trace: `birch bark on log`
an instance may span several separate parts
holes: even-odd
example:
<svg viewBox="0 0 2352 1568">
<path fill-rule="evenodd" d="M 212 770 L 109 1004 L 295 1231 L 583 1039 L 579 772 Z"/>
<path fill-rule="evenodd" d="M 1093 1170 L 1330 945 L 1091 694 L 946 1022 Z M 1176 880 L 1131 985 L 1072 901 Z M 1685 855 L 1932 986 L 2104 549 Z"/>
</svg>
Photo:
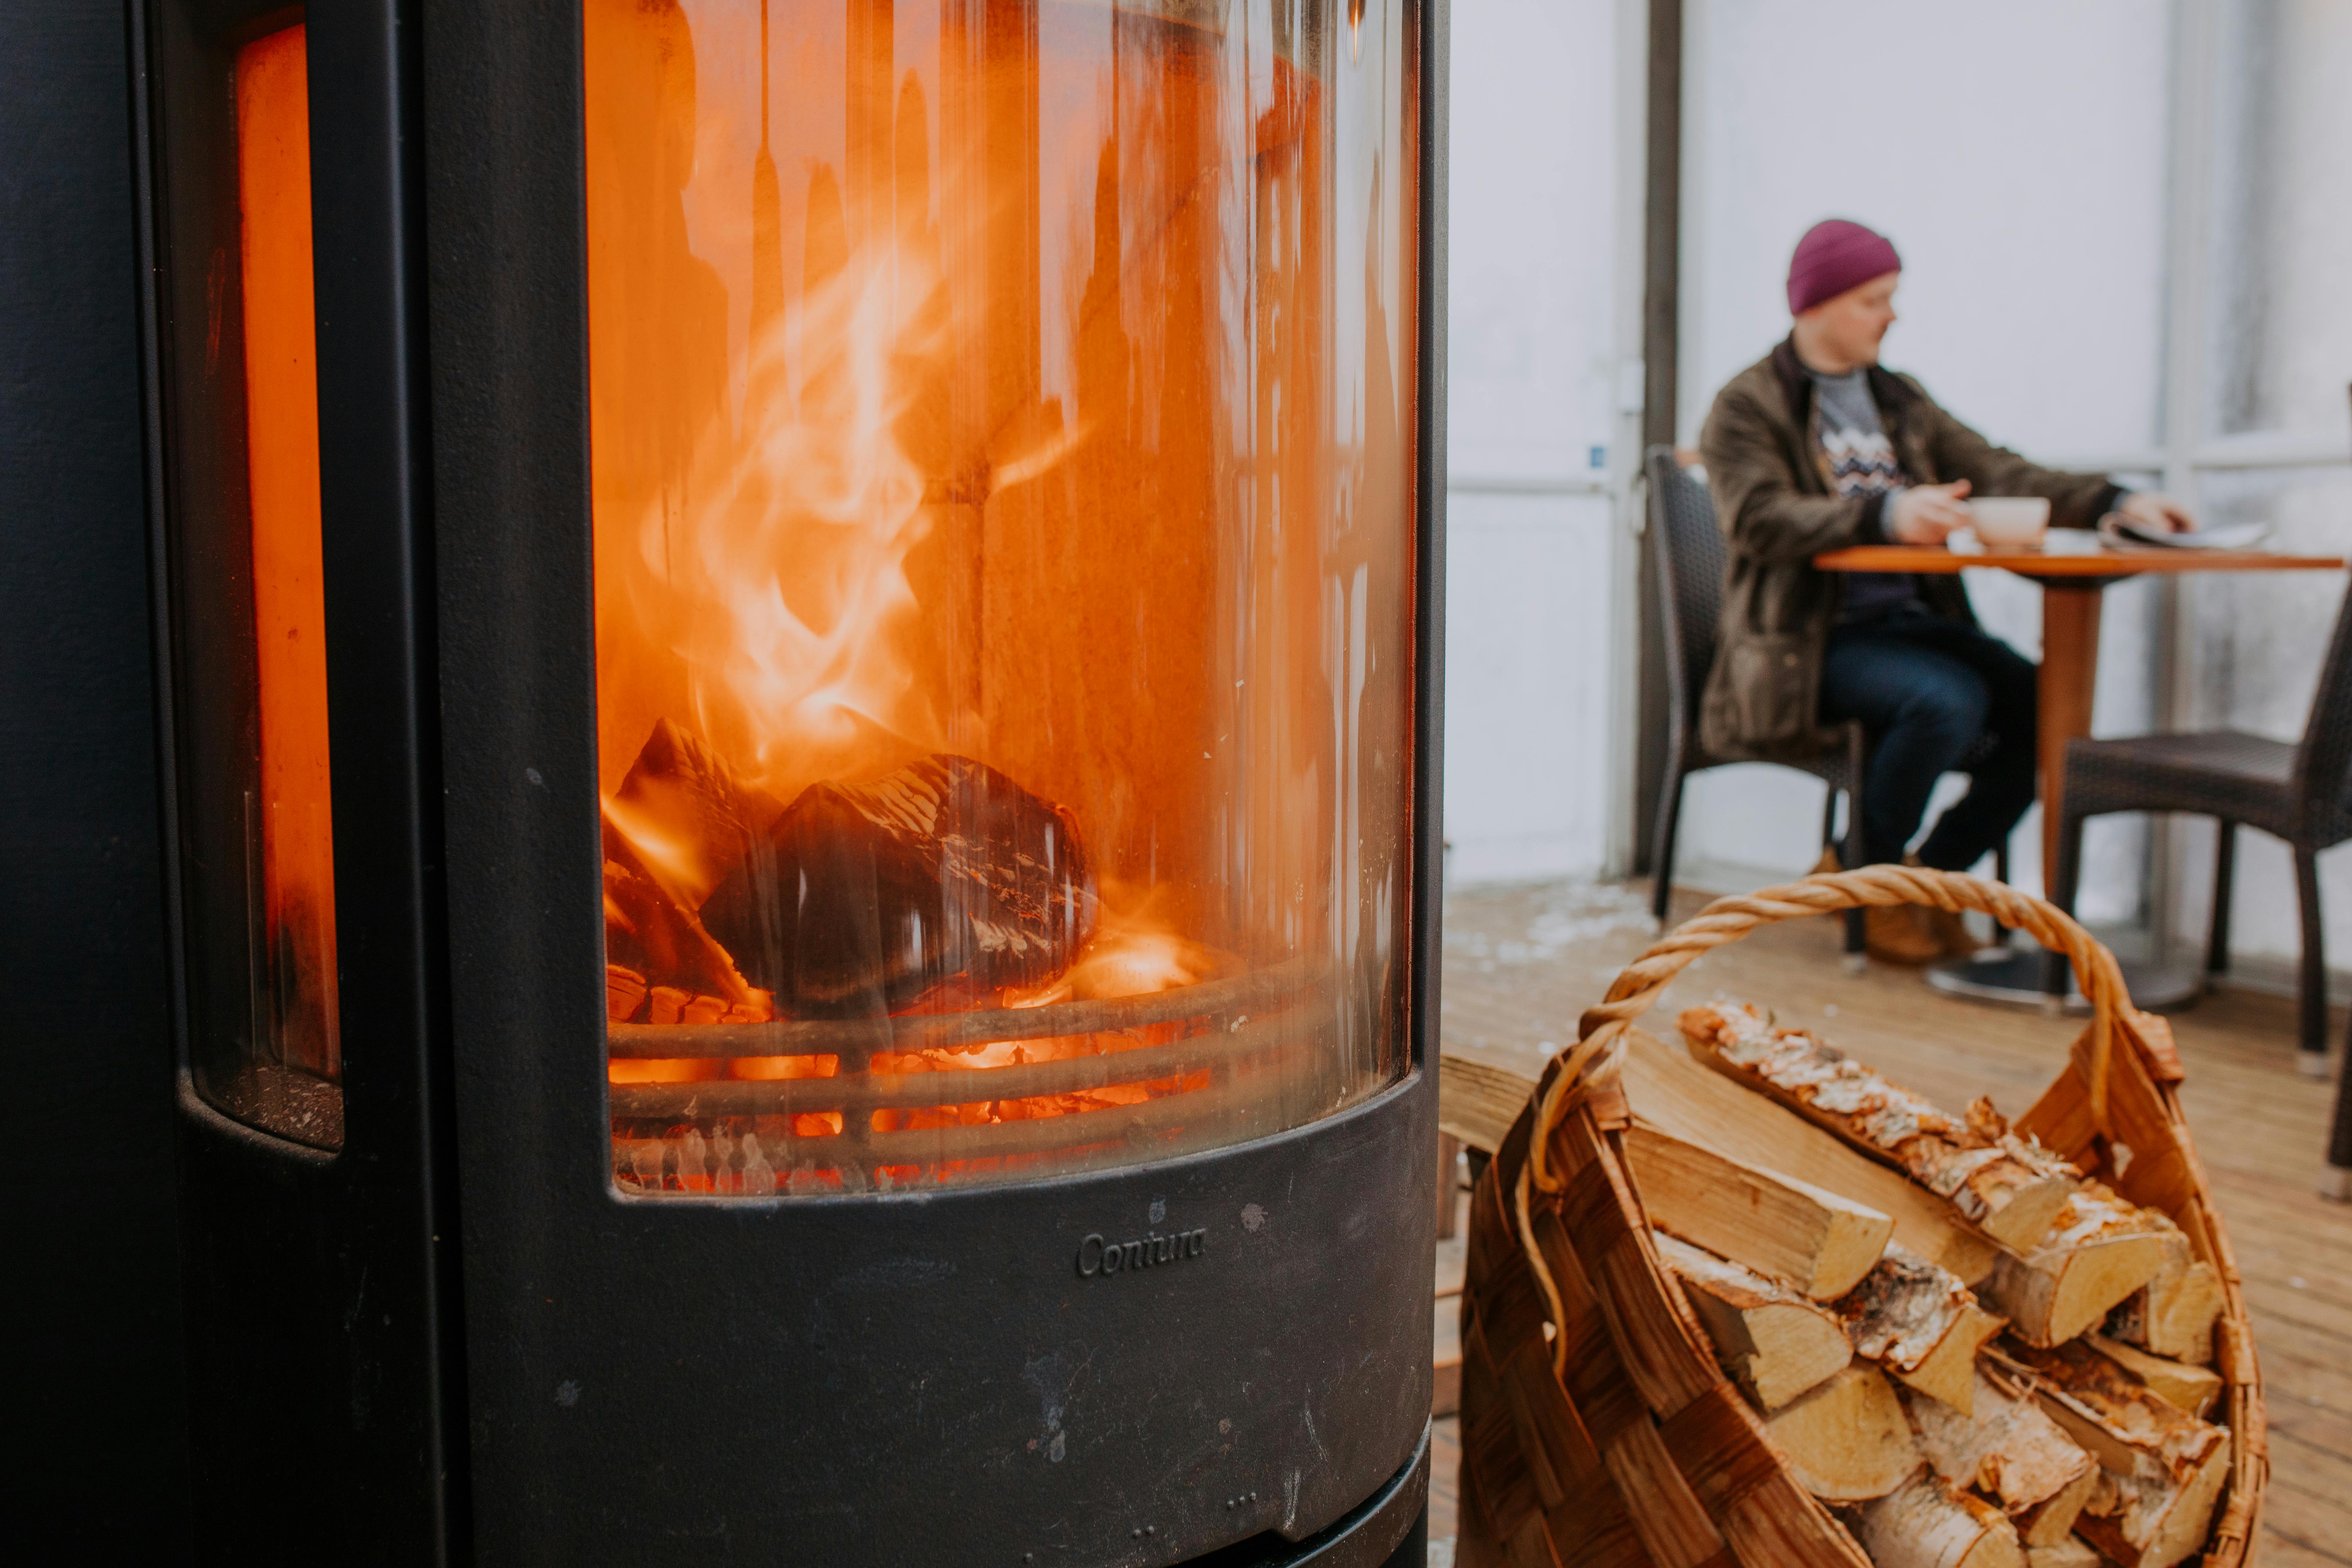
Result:
<svg viewBox="0 0 2352 1568">
<path fill-rule="evenodd" d="M 2029 1546 L 2026 1552 L 2027 1568 L 2101 1568 L 2101 1559 L 2097 1551 L 2075 1537 L 2070 1536 L 2063 1541 L 2048 1546 Z"/>
<path fill-rule="evenodd" d="M 2031 1344 L 2045 1348 L 2075 1338 L 2101 1322 L 2111 1310 L 2145 1285 L 2161 1270 L 2169 1251 L 2187 1243 L 2171 1222 L 2152 1211 L 2137 1209 L 2094 1182 L 2067 1198 L 2056 1226 L 2042 1244 L 2019 1256 L 2002 1255 L 1982 1289 L 1986 1301 L 2010 1318 L 2017 1333 Z"/>
<path fill-rule="evenodd" d="M 1837 1316 L 1770 1279 L 1661 1231 L 1654 1237 L 1662 1259 L 1682 1282 L 1724 1368 L 1769 1415 L 1814 1387 L 1850 1363 L 1853 1351 Z"/>
<path fill-rule="evenodd" d="M 1978 1351 L 2002 1330 L 2003 1320 L 1981 1310 L 1958 1278 L 1899 1247 L 1890 1247 L 1876 1267 L 1837 1308 L 1857 1353 L 1880 1364 L 1909 1385 L 1966 1415 L 1970 1414 Z"/>
<path fill-rule="evenodd" d="M 1859 1536 L 1877 1568 L 2025 1568 L 2025 1554 L 2006 1515 L 1988 1502 L 1956 1489 L 1931 1471 L 1921 1473 L 1895 1493 L 1861 1510 Z"/>
<path fill-rule="evenodd" d="M 2024 1249 L 2042 1240 L 2079 1179 L 2079 1173 L 2052 1152 L 2011 1133 L 1985 1100 L 1973 1104 L 1966 1120 L 1956 1119 L 1800 1028 L 1776 1029 L 1753 1005 L 1710 1005 L 1684 1011 L 1678 1024 L 1702 1062 L 1785 1103 L 1864 1152 L 1901 1170 L 1951 1204 L 1962 1217 L 2007 1247 Z"/>
<path fill-rule="evenodd" d="M 2011 1345 L 2014 1364 L 2030 1375 L 2047 1411 L 2101 1464 L 2103 1475 L 2075 1524 L 2075 1532 L 2123 1568 L 2171 1568 L 2202 1546 L 2231 1460 L 2230 1431 L 2198 1419 L 2163 1400 L 2089 1344 L 2075 1342 L 2047 1350 Z"/>
<path fill-rule="evenodd" d="M 1635 1121 L 1687 1142 L 1703 1144 L 1739 1162 L 1829 1190 L 1891 1217 L 1894 1240 L 1972 1285 L 1990 1276 L 1999 1249 L 1944 1202 L 1886 1165 L 1860 1154 L 1834 1135 L 1742 1084 L 1701 1066 L 1685 1048 L 1639 1030 L 1628 1030 L 1620 1084 Z"/>
<path fill-rule="evenodd" d="M 2047 1413 L 2030 1391 L 1994 1372 L 1976 1369 L 1972 1416 L 1961 1415 L 1944 1401 L 1906 1397 L 1906 1405 L 1931 1468 L 1957 1487 L 1977 1490 L 2001 1506 L 2027 1546 L 2053 1544 L 2064 1541 L 2096 1480 L 2100 1466 Z"/>
</svg>

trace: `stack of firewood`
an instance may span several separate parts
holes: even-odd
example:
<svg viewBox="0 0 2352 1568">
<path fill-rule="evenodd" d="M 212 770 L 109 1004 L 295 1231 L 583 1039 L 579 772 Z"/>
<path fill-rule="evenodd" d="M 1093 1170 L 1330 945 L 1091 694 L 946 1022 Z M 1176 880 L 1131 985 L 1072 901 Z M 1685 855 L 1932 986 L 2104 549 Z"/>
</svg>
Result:
<svg viewBox="0 0 2352 1568">
<path fill-rule="evenodd" d="M 2221 1282 L 2170 1218 L 2131 1204 L 2008 1126 L 1986 1100 L 1954 1118 L 1801 1029 L 1777 1028 L 1754 1006 L 1713 1005 L 1681 1015 L 1689 1056 L 1631 1035 L 1621 1081 L 1632 1119 L 1622 1147 L 1663 1258 L 1725 1369 L 1748 1397 L 1796 1480 L 1835 1510 L 1880 1568 L 2053 1568 L 2073 1564 L 2169 1568 L 2201 1547 L 2230 1469 L 2231 1432 L 2209 1419 L 2223 1386 L 2211 1364 Z"/>
</svg>

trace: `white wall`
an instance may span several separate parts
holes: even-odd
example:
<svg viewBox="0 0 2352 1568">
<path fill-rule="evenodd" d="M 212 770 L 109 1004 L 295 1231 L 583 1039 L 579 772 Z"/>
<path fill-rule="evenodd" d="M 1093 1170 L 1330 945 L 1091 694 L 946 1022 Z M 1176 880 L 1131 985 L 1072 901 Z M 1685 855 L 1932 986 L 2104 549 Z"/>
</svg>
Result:
<svg viewBox="0 0 2352 1568">
<path fill-rule="evenodd" d="M 1449 323 L 1449 528 L 1445 822 L 1456 881 L 1597 873 L 1611 856 L 1611 791 L 1619 758 L 1610 726 L 1613 695 L 1633 674 L 1617 659 L 1612 594 L 1629 546 L 1608 491 L 1623 465 L 1614 399 L 1621 227 L 1617 0 L 1485 0 L 1454 8 Z"/>
<path fill-rule="evenodd" d="M 1449 500 L 1446 795 L 1451 878 L 1458 883 L 1599 872 L 1607 846 L 1609 786 L 1613 760 L 1608 742 L 1610 579 L 1591 563 L 1608 559 L 1615 521 L 1608 497 L 1455 494 Z"/>
<path fill-rule="evenodd" d="M 1846 216 L 1888 233 L 1906 258 L 1901 322 L 1887 341 L 1888 363 L 1924 377 L 1932 394 L 1996 439 L 2042 452 L 2087 455 L 2146 449 L 2158 437 L 2164 271 L 2167 9 L 2146 0 L 1985 0 L 1962 7 L 1935 0 L 1694 0 L 1686 24 L 1683 367 L 1679 427 L 1694 437 L 1716 389 L 1786 334 L 1785 264 L 1797 238 L 1820 217 Z M 1877 62 L 1844 93 L 1808 94 L 1832 46 L 1845 58 Z"/>
<path fill-rule="evenodd" d="M 1992 437 L 2045 461 L 2104 468 L 2158 441 L 2164 342 L 2168 8 L 2142 0 L 1989 0 L 1963 8 L 1932 0 L 1695 0 L 1686 15 L 1682 394 L 1677 427 L 1692 445 L 1717 389 L 1786 334 L 1786 260 L 1802 231 L 1825 216 L 1853 217 L 1890 235 L 1906 262 L 1885 362 L 1921 377 L 1939 401 Z M 1738 767 L 1696 778 L 1685 804 L 1683 857 L 1702 879 L 1713 861 L 1727 879 L 1805 869 L 1819 854 L 1821 786 L 1784 770 Z M 2155 595 L 2137 587 L 2109 595 L 2095 729 L 2139 731 L 2154 721 Z M 2122 821 L 2097 826 L 2088 845 L 2084 911 L 2109 919 L 2137 912 L 2144 829 Z M 1970 574 L 1970 591 L 1987 625 L 2028 653 L 2039 653 L 2039 592 L 2002 574 Z M 2013 876 L 2038 882 L 2037 819 L 2030 816 L 2013 845 Z M 1846 91 L 1814 93 L 1832 55 L 1858 64 Z"/>
</svg>

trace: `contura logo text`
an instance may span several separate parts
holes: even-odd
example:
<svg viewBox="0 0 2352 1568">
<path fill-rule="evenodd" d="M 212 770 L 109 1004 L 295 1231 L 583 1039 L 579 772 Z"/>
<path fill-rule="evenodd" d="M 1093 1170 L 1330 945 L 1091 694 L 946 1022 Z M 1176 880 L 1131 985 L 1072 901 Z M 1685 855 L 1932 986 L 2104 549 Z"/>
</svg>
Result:
<svg viewBox="0 0 2352 1568">
<path fill-rule="evenodd" d="M 1081 1241 L 1076 1257 L 1077 1273 L 1086 1278 L 1108 1277 L 1204 1255 L 1208 1229 L 1202 1227 L 1171 1234 L 1150 1232 L 1144 1238 L 1111 1242 L 1099 1234 L 1090 1234 Z"/>
</svg>

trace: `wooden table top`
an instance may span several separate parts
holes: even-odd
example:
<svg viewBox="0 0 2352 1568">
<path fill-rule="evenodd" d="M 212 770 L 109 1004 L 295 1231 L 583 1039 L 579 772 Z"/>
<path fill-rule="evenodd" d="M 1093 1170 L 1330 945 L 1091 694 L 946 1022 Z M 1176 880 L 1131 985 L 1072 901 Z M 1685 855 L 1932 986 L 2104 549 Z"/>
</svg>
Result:
<svg viewBox="0 0 2352 1568">
<path fill-rule="evenodd" d="M 1999 568 L 2038 578 L 2112 578 L 2150 573 L 2342 569 L 2346 563 L 2342 557 L 2283 554 L 2270 552 L 2116 547 L 2102 543 L 2074 547 L 1986 549 L 1976 552 L 1953 552 L 1941 546 L 1890 544 L 1851 547 L 1816 554 L 1811 563 L 1821 570 L 1848 572 L 1952 574 L 1971 568 Z"/>
</svg>

